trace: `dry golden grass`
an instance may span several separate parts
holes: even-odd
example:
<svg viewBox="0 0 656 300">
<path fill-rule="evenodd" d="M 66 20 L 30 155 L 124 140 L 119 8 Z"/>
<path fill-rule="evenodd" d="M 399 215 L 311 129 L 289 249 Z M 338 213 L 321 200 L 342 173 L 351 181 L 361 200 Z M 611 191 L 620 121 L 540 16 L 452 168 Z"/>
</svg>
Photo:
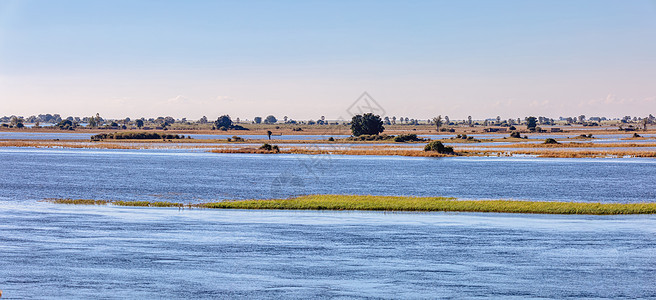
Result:
<svg viewBox="0 0 656 300">
<path fill-rule="evenodd" d="M 619 148 L 635 148 L 652 147 L 656 147 L 656 143 L 586 143 L 570 142 L 572 143 L 549 144 L 539 143 L 525 144 L 527 143 L 515 144 L 501 145 L 485 146 L 488 148 Z"/>
<path fill-rule="evenodd" d="M 283 149 L 277 154 L 289 154 L 324 155 L 328 154 L 333 155 L 365 155 L 388 156 L 400 156 L 423 157 L 442 157 L 453 156 L 430 151 L 428 152 L 422 150 L 382 149 L 319 149 L 297 148 Z M 210 150 L 210 152 L 217 153 L 249 153 L 268 154 L 277 153 L 275 152 L 252 148 L 228 149 L 218 149 Z"/>
</svg>

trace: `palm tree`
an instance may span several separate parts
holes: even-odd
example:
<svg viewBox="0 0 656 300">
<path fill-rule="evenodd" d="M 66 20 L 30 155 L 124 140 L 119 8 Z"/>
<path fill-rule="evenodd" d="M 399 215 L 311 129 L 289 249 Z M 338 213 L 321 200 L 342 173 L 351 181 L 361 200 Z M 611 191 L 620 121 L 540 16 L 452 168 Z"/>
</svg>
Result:
<svg viewBox="0 0 656 300">
<path fill-rule="evenodd" d="M 436 128 L 436 129 L 439 133 L 439 129 L 442 124 L 442 119 L 441 115 L 436 116 L 438 117 L 433 118 L 433 123 L 435 124 Z"/>
</svg>

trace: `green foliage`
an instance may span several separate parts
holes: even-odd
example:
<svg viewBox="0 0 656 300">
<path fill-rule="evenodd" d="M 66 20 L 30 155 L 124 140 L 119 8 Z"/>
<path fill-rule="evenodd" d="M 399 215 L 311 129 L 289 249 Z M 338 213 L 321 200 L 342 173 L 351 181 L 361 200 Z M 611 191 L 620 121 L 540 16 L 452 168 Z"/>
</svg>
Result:
<svg viewBox="0 0 656 300">
<path fill-rule="evenodd" d="M 535 130 L 535 129 L 537 125 L 537 118 L 531 116 L 526 119 L 527 124 L 527 128 L 532 131 Z"/>
<path fill-rule="evenodd" d="M 73 130 L 76 126 L 78 124 L 76 124 L 70 120 L 66 120 L 63 120 L 54 126 L 58 127 L 63 130 Z"/>
<path fill-rule="evenodd" d="M 394 142 L 422 142 L 427 140 L 420 138 L 418 138 L 416 134 L 402 134 L 404 135 L 399 135 L 394 137 Z"/>
<path fill-rule="evenodd" d="M 215 128 L 218 129 L 226 130 L 231 128 L 233 124 L 233 123 L 229 115 L 223 115 L 219 117 L 218 118 L 214 123 Z"/>
<path fill-rule="evenodd" d="M 378 135 L 384 131 L 383 121 L 381 120 L 380 116 L 369 113 L 365 113 L 367 114 L 353 116 L 351 123 L 352 136 L 369 135 Z"/>
<path fill-rule="evenodd" d="M 260 124 L 262 121 L 262 117 L 256 117 L 255 116 L 254 121 L 256 124 Z"/>
<path fill-rule="evenodd" d="M 516 131 L 512 131 L 514 132 L 511 132 L 510 137 L 513 138 L 521 138 L 521 136 L 520 132 Z"/>
<path fill-rule="evenodd" d="M 276 153 L 279 153 L 280 151 L 279 147 L 276 145 L 271 145 L 267 143 L 264 143 L 259 149 Z"/>
<path fill-rule="evenodd" d="M 142 128 L 144 124 L 143 120 L 139 119 L 138 118 L 135 122 L 137 127 L 140 128 Z"/>
<path fill-rule="evenodd" d="M 438 141 L 432 141 L 424 147 L 424 151 L 432 151 L 437 152 L 443 154 L 453 154 L 455 153 L 452 147 L 448 147 L 443 145 L 442 142 Z"/>
<path fill-rule="evenodd" d="M 547 138 L 544 143 L 545 144 L 560 144 L 559 142 L 552 138 Z"/>
<path fill-rule="evenodd" d="M 268 116 L 264 119 L 264 123 L 267 124 L 274 124 L 278 121 L 277 120 L 274 115 L 270 115 Z"/>
</svg>

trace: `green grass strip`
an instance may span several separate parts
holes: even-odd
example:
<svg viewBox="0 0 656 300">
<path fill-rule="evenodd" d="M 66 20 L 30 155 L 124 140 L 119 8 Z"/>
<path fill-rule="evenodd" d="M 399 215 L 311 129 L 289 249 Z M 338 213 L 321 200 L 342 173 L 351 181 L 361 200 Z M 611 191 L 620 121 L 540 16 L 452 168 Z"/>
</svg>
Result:
<svg viewBox="0 0 656 300">
<path fill-rule="evenodd" d="M 165 207 L 189 207 L 219 209 L 263 209 L 286 210 L 355 210 L 378 211 L 418 211 L 422 212 L 435 211 L 458 212 L 485 212 L 508 213 L 553 214 L 617 215 L 622 214 L 656 214 L 656 203 L 594 203 L 572 202 L 547 202 L 503 200 L 458 200 L 454 198 L 434 197 L 365 196 L 353 195 L 309 195 L 286 199 L 262 200 L 244 200 L 194 204 L 186 204 L 170 202 L 124 201 L 89 200 L 83 199 L 76 200 L 70 199 L 50 199 L 46 201 L 63 204 L 104 205 L 110 204 L 122 206 Z"/>
</svg>

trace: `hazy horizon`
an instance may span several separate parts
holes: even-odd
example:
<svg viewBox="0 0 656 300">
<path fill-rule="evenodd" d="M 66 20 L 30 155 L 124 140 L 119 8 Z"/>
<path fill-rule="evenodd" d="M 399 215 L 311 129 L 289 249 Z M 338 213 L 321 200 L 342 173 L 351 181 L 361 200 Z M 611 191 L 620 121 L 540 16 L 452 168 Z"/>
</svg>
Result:
<svg viewBox="0 0 656 300">
<path fill-rule="evenodd" d="M 656 1 L 457 1 L 425 1 L 397 2 L 387 1 L 275 2 L 256 1 L 234 2 L 197 1 L 190 3 L 167 1 L 9 1 L 0 2 L 0 115 L 32 115 L 48 113 L 77 116 L 102 115 L 107 118 L 171 116 L 177 118 L 197 119 L 204 115 L 211 119 L 224 114 L 243 119 L 269 115 L 300 120 L 348 118 L 347 108 L 366 90 L 390 116 L 407 116 L 423 120 L 442 114 L 455 119 L 500 117 L 504 119 L 533 115 L 555 118 L 581 115 L 620 118 L 626 115 L 643 117 L 656 113 Z"/>
</svg>

